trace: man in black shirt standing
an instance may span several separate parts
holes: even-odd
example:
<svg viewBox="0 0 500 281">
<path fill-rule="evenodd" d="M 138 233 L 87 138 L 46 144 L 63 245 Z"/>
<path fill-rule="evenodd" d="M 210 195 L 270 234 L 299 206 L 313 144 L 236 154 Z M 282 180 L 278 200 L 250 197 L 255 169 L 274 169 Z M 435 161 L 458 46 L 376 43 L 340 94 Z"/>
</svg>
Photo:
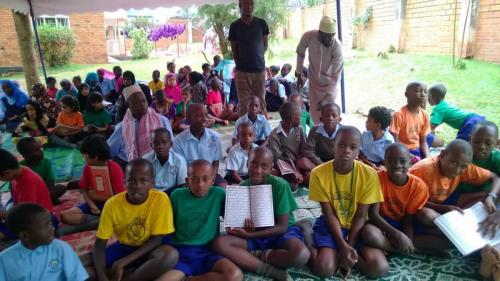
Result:
<svg viewBox="0 0 500 281">
<path fill-rule="evenodd" d="M 231 46 L 233 57 L 236 64 L 236 85 L 239 102 L 238 111 L 241 116 L 246 114 L 247 104 L 247 98 L 252 95 L 256 96 L 260 99 L 262 111 L 267 117 L 265 97 L 265 61 L 264 54 L 268 47 L 268 41 L 269 29 L 266 20 L 253 16 L 254 0 L 239 0 L 239 5 L 241 14 L 240 18 L 231 24 L 228 38 L 231 42 Z"/>
</svg>

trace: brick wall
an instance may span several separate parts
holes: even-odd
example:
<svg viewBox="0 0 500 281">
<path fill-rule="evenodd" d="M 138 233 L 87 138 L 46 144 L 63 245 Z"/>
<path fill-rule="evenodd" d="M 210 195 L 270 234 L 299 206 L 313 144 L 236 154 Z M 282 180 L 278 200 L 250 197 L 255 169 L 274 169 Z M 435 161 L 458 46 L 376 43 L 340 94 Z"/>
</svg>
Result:
<svg viewBox="0 0 500 281">
<path fill-rule="evenodd" d="M 19 50 L 19 46 L 13 18 L 12 13 L 10 10 L 4 8 L 0 8 L 0 48 L 0 67 L 16 67 L 21 66 L 21 58 Z"/>
<path fill-rule="evenodd" d="M 457 8 L 456 25 L 456 44 L 459 44 L 462 32 L 460 25 L 460 19 L 461 5 L 462 1 L 450 0 L 434 0 L 430 1 L 414 0 L 408 0 L 407 5 L 406 26 L 405 33 L 405 45 L 404 50 L 407 52 L 422 53 L 445 54 L 452 55 L 453 45 L 453 25 L 456 3 L 458 2 Z"/>
<path fill-rule="evenodd" d="M 354 44 L 358 47 L 373 51 L 387 50 L 390 44 L 394 45 L 393 38 L 396 26 L 395 22 L 396 18 L 395 4 L 395 0 L 360 0 L 356 5 L 356 16 L 362 15 L 368 7 L 372 6 L 372 17 L 368 24 L 366 31 L 363 25 L 354 26 L 355 40 Z"/>
<path fill-rule="evenodd" d="M 82 64 L 107 63 L 107 56 L 106 41 L 104 27 L 104 17 L 103 13 L 87 13 L 83 14 L 73 14 L 69 16 L 70 27 L 74 32 L 77 41 L 73 57 L 71 63 Z M 5 8 L 0 8 L 0 67 L 18 67 L 22 65 L 17 37 L 12 12 Z M 38 52 L 35 55 L 38 62 Z"/>
<path fill-rule="evenodd" d="M 480 0 L 478 12 L 476 32 L 476 39 L 473 45 L 475 53 L 475 58 L 482 60 L 490 61 L 500 63 L 500 0 Z"/>
<path fill-rule="evenodd" d="M 72 60 L 72 63 L 83 64 L 107 63 L 107 50 L 104 25 L 104 13 L 84 13 L 82 14 L 73 14 L 69 15 L 70 26 L 74 33 L 77 41 Z"/>
</svg>

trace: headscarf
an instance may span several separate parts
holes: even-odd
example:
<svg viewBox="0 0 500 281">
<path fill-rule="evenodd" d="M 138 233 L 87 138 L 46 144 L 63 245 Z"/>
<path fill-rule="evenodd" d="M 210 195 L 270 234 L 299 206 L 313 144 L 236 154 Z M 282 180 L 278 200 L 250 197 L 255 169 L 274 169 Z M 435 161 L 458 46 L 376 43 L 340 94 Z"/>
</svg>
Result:
<svg viewBox="0 0 500 281">
<path fill-rule="evenodd" d="M 166 99 L 167 98 L 169 98 L 173 99 L 175 104 L 179 103 L 182 99 L 182 94 L 181 87 L 178 85 L 176 79 L 175 81 L 175 85 L 171 87 L 168 83 L 168 80 L 172 77 L 176 78 L 176 75 L 172 73 L 168 73 L 166 76 L 166 81 L 164 90 Z"/>
<path fill-rule="evenodd" d="M 9 99 L 14 100 L 14 105 L 19 108 L 24 108 L 26 105 L 29 99 L 28 95 L 20 88 L 18 84 L 11 80 L 4 80 L 1 82 L 1 86 L 5 85 L 9 86 L 12 90 L 12 94 L 9 96 L 6 92 L 5 94 L 8 98 Z"/>
<path fill-rule="evenodd" d="M 32 100 L 38 102 L 41 107 L 46 111 L 47 115 L 51 121 L 55 121 L 57 118 L 61 110 L 60 105 L 59 103 L 50 98 L 48 94 L 45 86 L 41 83 L 35 83 L 32 89 L 33 91 L 37 90 L 41 92 L 40 96 L 36 98 L 33 94 L 32 96 Z"/>
<path fill-rule="evenodd" d="M 91 82 L 96 81 L 94 82 L 98 82 L 98 77 L 97 73 L 93 72 L 89 72 L 86 77 L 84 83 L 90 85 L 91 85 Z"/>
</svg>

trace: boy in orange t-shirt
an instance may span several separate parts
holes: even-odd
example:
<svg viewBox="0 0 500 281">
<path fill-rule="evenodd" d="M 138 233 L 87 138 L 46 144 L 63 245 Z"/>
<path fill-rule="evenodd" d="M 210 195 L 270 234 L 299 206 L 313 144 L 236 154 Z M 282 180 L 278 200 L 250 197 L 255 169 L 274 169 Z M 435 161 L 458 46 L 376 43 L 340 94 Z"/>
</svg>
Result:
<svg viewBox="0 0 500 281">
<path fill-rule="evenodd" d="M 422 159 L 429 156 L 429 145 L 432 145 L 433 139 L 432 134 L 428 139 L 427 136 L 430 132 L 430 125 L 429 116 L 422 107 L 425 105 L 427 97 L 427 86 L 420 82 L 412 82 L 407 85 L 405 93 L 407 100 L 407 104 L 393 114 L 393 116 L 389 131 L 393 134 L 395 141 L 406 145 L 412 154 L 421 158 Z"/>
<path fill-rule="evenodd" d="M 471 164 L 473 154 L 471 145 L 467 142 L 462 140 L 456 139 L 449 143 L 439 156 L 435 156 L 421 161 L 416 164 L 410 169 L 410 173 L 422 179 L 426 184 L 429 190 L 430 197 L 425 207 L 417 215 L 420 222 L 427 226 L 434 226 L 433 220 L 442 214 L 455 210 L 461 211 L 461 206 L 457 206 L 458 198 L 458 193 L 454 192 L 460 182 L 462 182 L 480 186 L 488 181 L 492 180 L 492 187 L 490 192 L 484 199 L 484 203 L 487 209 L 490 213 L 496 210 L 495 203 L 500 187 L 500 180 L 495 174 L 490 171 Z"/>
<path fill-rule="evenodd" d="M 396 252 L 406 254 L 411 254 L 414 249 L 414 245 L 413 238 L 414 234 L 413 227 L 413 217 L 426 203 L 429 197 L 429 193 L 427 187 L 423 181 L 417 177 L 407 173 L 410 166 L 409 150 L 403 144 L 395 143 L 387 147 L 384 160 L 387 170 L 382 170 L 378 172 L 381 184 L 382 191 L 384 198 L 383 202 L 371 205 L 369 211 L 369 224 L 365 225 L 362 233 L 364 242 L 371 246 L 390 252 Z"/>
</svg>

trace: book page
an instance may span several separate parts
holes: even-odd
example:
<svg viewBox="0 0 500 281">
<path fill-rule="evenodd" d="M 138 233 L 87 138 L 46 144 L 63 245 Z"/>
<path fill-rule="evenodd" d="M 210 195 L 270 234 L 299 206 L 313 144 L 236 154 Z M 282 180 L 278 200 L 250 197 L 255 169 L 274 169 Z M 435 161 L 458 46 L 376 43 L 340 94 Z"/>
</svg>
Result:
<svg viewBox="0 0 500 281">
<path fill-rule="evenodd" d="M 274 216 L 273 200 L 272 193 L 272 189 L 271 185 L 261 185 L 259 186 L 252 186 L 250 189 L 250 200 L 251 204 L 250 206 L 251 212 L 251 216 L 254 223 L 255 227 L 267 227 L 275 225 Z"/>
<path fill-rule="evenodd" d="M 249 187 L 235 186 L 227 186 L 226 191 L 225 210 L 224 223 L 225 227 L 244 227 L 245 219 L 251 217 L 250 208 L 250 198 L 249 193 L 250 189 Z"/>
<path fill-rule="evenodd" d="M 483 247 L 487 244 L 494 245 L 500 242 L 500 232 L 492 239 L 486 237 L 482 237 L 480 233 L 478 232 L 479 224 L 482 221 L 489 215 L 482 202 L 475 203 L 475 205 L 468 209 L 464 210 L 464 214 L 461 214 L 457 211 L 453 211 L 445 214 L 437 218 L 434 222 L 453 243 L 463 255 L 467 255 Z"/>
</svg>

